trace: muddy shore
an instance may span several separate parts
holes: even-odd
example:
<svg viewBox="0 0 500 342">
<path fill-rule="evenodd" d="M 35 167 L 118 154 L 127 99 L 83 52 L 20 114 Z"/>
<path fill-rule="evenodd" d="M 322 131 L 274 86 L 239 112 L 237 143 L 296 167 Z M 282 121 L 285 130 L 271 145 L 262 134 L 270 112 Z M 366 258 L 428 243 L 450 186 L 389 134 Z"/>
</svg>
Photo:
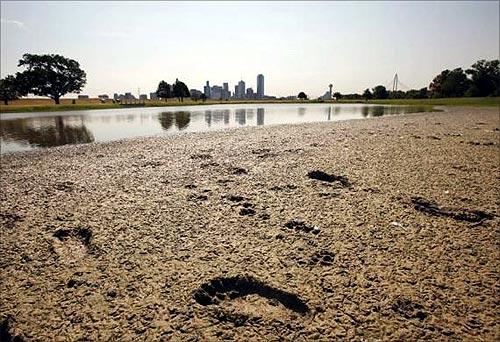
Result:
<svg viewBox="0 0 500 342">
<path fill-rule="evenodd" d="M 174 341 L 237 340 L 422 340 L 499 340 L 499 223 L 500 119 L 499 108 L 447 108 L 444 112 L 427 113 L 340 122 L 244 128 L 235 130 L 62 147 L 1 157 L 0 203 L 0 340 L 17 337 L 27 341 L 71 340 L 170 340 Z"/>
</svg>

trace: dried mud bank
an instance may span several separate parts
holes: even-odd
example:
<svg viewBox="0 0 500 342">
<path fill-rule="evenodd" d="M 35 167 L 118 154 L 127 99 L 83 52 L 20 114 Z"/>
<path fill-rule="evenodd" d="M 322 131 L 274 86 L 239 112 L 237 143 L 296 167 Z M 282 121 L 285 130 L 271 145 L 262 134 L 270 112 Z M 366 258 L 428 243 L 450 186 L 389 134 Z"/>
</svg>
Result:
<svg viewBox="0 0 500 342">
<path fill-rule="evenodd" d="M 0 228 L 0 338 L 24 340 L 186 340 L 336 340 L 499 339 L 498 301 L 499 221 L 499 109 L 452 108 L 442 112 L 344 122 L 265 127 L 67 147 L 2 157 Z"/>
</svg>

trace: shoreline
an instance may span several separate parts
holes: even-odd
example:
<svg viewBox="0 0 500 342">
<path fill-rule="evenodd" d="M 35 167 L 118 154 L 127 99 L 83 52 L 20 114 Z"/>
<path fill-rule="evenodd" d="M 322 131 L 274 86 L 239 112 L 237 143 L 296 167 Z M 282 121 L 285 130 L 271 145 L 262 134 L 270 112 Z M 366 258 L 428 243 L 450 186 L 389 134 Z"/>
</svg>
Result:
<svg viewBox="0 0 500 342">
<path fill-rule="evenodd" d="M 98 103 L 81 104 L 39 105 L 30 105 L 17 106 L 14 104 L 6 105 L 0 105 L 0 114 L 50 112 L 114 109 L 147 108 L 156 107 L 160 108 L 208 105 L 216 105 L 257 104 L 355 104 L 380 105 L 393 105 L 424 106 L 430 108 L 436 106 L 478 106 L 491 107 L 500 106 L 500 97 L 494 97 L 490 98 L 457 98 L 423 99 L 419 100 L 413 99 L 403 99 L 371 100 L 367 101 L 359 100 L 344 100 L 334 101 L 312 100 L 305 101 L 293 100 L 261 100 L 249 101 L 245 100 L 241 101 L 216 101 L 210 100 L 205 102 L 188 100 L 184 102 L 179 102 L 173 99 L 169 102 L 153 101 L 148 100 L 144 106 L 131 106 L 109 103 L 102 104 Z"/>
<path fill-rule="evenodd" d="M 1 175 L 2 199 L 0 241 L 0 318 L 10 334 L 30 340 L 81 339 L 217 340 L 222 339 L 271 340 L 350 339 L 498 339 L 498 326 L 496 302 L 499 224 L 499 125 L 497 108 L 448 108 L 444 111 L 356 120 L 268 126 L 171 136 L 139 138 L 2 155 Z"/>
</svg>

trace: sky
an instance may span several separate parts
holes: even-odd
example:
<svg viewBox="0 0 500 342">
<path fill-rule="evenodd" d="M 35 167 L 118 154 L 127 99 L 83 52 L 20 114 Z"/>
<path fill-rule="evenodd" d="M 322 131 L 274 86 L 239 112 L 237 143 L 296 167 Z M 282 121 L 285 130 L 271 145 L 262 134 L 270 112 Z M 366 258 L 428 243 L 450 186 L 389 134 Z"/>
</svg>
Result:
<svg viewBox="0 0 500 342">
<path fill-rule="evenodd" d="M 185 82 L 189 88 L 202 89 L 208 79 L 211 85 L 229 82 L 230 91 L 241 78 L 256 91 L 256 76 L 261 72 L 265 77 L 266 95 L 287 96 L 303 91 L 311 97 L 323 95 L 331 82 L 335 93 L 357 93 L 380 84 L 391 87 L 395 72 L 404 86 L 415 88 L 428 86 L 433 77 L 445 69 L 467 68 L 479 59 L 499 59 L 499 1 L 390 2 L 168 2 L 51 2 L 5 1 L 1 0 L 1 77 L 23 70 L 16 65 L 24 53 L 47 54 L 53 53 L 77 60 L 87 75 L 87 83 L 81 94 L 91 95 L 133 92 L 148 93 L 154 91 L 161 80 L 171 83 L 177 78 Z"/>
</svg>

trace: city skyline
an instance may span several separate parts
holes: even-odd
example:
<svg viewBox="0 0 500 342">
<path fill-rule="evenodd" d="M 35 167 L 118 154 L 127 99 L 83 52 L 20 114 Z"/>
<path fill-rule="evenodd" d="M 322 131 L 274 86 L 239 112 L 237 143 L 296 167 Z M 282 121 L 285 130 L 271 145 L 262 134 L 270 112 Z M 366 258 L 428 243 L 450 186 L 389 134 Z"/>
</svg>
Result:
<svg viewBox="0 0 500 342">
<path fill-rule="evenodd" d="M 269 76 L 265 93 L 281 97 L 304 91 L 311 97 L 321 96 L 331 82 L 340 93 L 359 93 L 378 84 L 388 86 L 396 72 L 402 82 L 415 89 L 428 86 L 433 77 L 443 69 L 466 68 L 479 59 L 498 59 L 499 2 L 396 2 L 362 3 L 312 2 L 231 3 L 151 2 L 138 3 L 100 2 L 5 2 L 1 3 L 1 77 L 18 72 L 17 63 L 24 53 L 55 53 L 77 60 L 87 73 L 87 82 L 83 94 L 112 94 L 116 92 L 135 92 L 138 87 L 147 93 L 155 90 L 160 79 L 173 80 L 179 78 L 191 88 L 197 88 L 208 79 L 217 84 L 224 82 L 235 84 L 241 79 L 254 79 L 254 75 L 261 73 Z M 223 39 L 212 39 L 207 28 L 228 33 Z M 258 16 L 259 26 L 254 24 Z"/>
</svg>

